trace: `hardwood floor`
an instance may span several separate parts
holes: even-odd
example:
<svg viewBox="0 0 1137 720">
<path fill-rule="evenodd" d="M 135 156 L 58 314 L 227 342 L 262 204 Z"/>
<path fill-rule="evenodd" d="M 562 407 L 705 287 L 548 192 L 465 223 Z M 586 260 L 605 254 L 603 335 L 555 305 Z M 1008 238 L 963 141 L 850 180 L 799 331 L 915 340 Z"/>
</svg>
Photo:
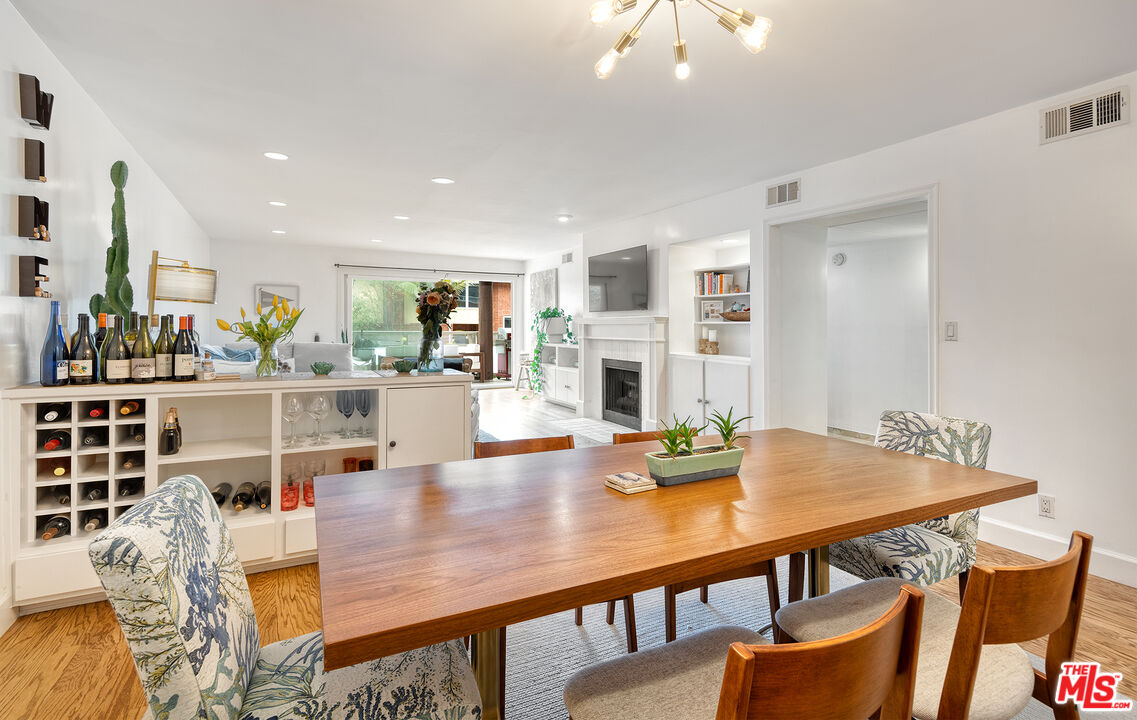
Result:
<svg viewBox="0 0 1137 720">
<path fill-rule="evenodd" d="M 100 602 L 21 617 L 0 640 L 0 718 L 86 718 L 112 720 L 135 720 L 142 715 L 145 703 L 129 652 L 108 603 Z M 1137 589 L 1091 577 L 1077 650 L 1077 657 L 1100 662 L 1106 670 L 1125 674 L 1120 690 L 1130 697 L 1137 695 L 1137 622 L 1132 609 L 1137 606 Z M 317 565 L 311 564 L 248 576 L 263 645 L 320 629 L 321 623 Z M 1017 564 L 1033 562 L 1033 558 L 985 543 L 979 543 L 979 562 L 989 564 Z M 953 579 L 932 587 L 952 600 L 957 599 L 957 582 Z M 1024 646 L 1033 653 L 1045 653 L 1041 640 Z"/>
<path fill-rule="evenodd" d="M 573 434 L 577 448 L 611 443 L 611 434 L 615 432 L 627 432 L 632 429 L 609 422 L 580 418 L 569 408 L 546 401 L 524 388 L 517 392 L 510 387 L 502 389 L 490 389 L 479 392 L 480 414 L 480 429 L 500 440 L 507 440 Z"/>
</svg>

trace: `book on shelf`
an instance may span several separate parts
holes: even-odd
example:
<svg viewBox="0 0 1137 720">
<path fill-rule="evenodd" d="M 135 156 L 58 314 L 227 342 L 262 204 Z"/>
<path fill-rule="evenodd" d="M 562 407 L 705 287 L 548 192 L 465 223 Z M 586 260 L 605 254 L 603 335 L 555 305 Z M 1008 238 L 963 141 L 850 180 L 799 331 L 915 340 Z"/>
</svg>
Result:
<svg viewBox="0 0 1137 720">
<path fill-rule="evenodd" d="M 734 273 L 703 272 L 697 280 L 697 287 L 696 291 L 698 295 L 710 295 L 727 294 L 731 293 L 734 281 Z"/>
<path fill-rule="evenodd" d="M 605 482 L 606 486 L 625 494 L 633 494 L 656 489 L 657 485 L 653 479 L 648 476 L 633 472 L 623 472 L 605 476 Z"/>
</svg>

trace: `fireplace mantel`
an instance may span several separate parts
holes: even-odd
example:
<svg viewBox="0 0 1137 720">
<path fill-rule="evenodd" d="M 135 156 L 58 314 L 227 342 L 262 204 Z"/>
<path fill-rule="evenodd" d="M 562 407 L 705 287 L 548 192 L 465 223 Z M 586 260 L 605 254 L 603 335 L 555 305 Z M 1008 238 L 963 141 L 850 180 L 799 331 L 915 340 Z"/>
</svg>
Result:
<svg viewBox="0 0 1137 720">
<path fill-rule="evenodd" d="M 601 366 L 604 359 L 641 363 L 641 429 L 653 431 L 666 408 L 666 375 L 665 370 L 668 317 L 647 315 L 626 315 L 622 316 L 592 316 L 574 319 L 574 332 L 579 340 L 581 351 L 580 363 L 581 375 L 582 413 L 588 418 L 603 419 L 603 376 Z"/>
</svg>

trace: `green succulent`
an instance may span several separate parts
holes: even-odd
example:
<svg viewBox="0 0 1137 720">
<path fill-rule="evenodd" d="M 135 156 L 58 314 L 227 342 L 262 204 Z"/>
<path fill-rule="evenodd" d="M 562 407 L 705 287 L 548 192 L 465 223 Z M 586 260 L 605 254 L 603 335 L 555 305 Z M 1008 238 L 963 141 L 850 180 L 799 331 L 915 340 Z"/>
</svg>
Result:
<svg viewBox="0 0 1137 720">
<path fill-rule="evenodd" d="M 713 424 L 716 430 L 720 435 L 724 449 L 732 449 L 737 439 L 737 432 L 740 426 L 747 420 L 752 418 L 752 416 L 747 416 L 736 419 L 733 419 L 733 407 L 730 407 L 725 418 L 720 412 L 716 411 L 712 414 L 710 424 Z"/>
<path fill-rule="evenodd" d="M 128 317 L 133 307 L 133 290 L 128 277 L 129 267 L 129 248 L 125 212 L 124 189 L 128 176 L 128 166 L 122 161 L 117 161 L 112 165 L 110 176 L 115 189 L 112 207 L 112 242 L 106 253 L 106 262 L 105 267 L 106 281 L 104 294 L 96 294 L 91 297 L 89 307 L 92 316 L 97 317 L 100 313 L 104 313 Z"/>
<path fill-rule="evenodd" d="M 707 426 L 695 427 L 690 416 L 681 421 L 674 415 L 670 427 L 665 421 L 656 436 L 669 457 L 673 458 L 681 456 L 694 454 L 693 439 Z"/>
</svg>

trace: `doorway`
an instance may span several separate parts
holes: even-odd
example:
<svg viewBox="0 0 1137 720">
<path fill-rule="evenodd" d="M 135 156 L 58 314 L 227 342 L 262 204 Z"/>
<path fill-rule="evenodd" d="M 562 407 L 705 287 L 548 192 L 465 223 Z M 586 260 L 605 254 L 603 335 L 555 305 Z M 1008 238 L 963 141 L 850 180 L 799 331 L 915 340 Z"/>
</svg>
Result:
<svg viewBox="0 0 1137 720">
<path fill-rule="evenodd" d="M 935 411 L 934 272 L 934 246 L 928 199 L 923 197 L 806 218 L 771 226 L 767 263 L 767 427 L 786 427 L 871 442 L 882 410 L 900 410 Z"/>
</svg>

